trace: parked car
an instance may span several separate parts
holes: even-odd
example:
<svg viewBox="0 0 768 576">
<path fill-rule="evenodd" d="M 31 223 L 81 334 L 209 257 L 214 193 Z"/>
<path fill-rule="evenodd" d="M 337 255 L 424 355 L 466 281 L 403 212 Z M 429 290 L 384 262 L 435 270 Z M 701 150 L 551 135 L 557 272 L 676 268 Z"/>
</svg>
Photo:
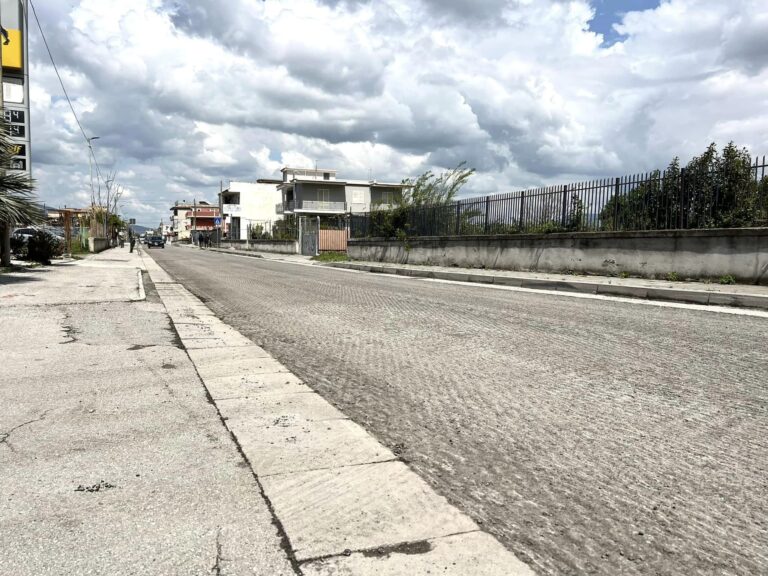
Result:
<svg viewBox="0 0 768 576">
<path fill-rule="evenodd" d="M 147 248 L 156 247 L 160 247 L 164 249 L 165 243 L 165 239 L 161 236 L 152 236 L 147 238 Z"/>
<path fill-rule="evenodd" d="M 25 228 L 19 228 L 15 230 L 12 235 L 13 237 L 26 243 L 29 239 L 32 236 L 36 233 L 37 229 L 30 227 Z"/>
</svg>

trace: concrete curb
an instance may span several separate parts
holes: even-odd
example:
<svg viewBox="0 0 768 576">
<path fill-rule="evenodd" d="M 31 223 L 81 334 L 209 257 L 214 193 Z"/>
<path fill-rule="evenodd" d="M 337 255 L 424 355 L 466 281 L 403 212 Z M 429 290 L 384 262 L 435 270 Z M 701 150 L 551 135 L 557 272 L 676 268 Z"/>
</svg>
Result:
<svg viewBox="0 0 768 576">
<path fill-rule="evenodd" d="M 531 289 L 625 297 L 705 305 L 752 308 L 768 310 L 768 296 L 722 292 L 710 292 L 699 290 L 684 290 L 672 288 L 620 285 L 586 281 L 568 281 L 474 273 L 467 271 L 450 272 L 442 270 L 428 270 L 391 266 L 384 266 L 346 262 L 324 264 L 325 266 L 374 273 L 389 274 L 421 278 L 480 283 Z"/>
<path fill-rule="evenodd" d="M 222 253 L 239 255 L 244 256 L 255 258 L 263 258 L 262 254 L 252 253 L 245 251 L 236 250 L 221 248 L 206 248 L 205 250 Z"/>
<path fill-rule="evenodd" d="M 221 253 L 239 255 L 256 258 L 264 258 L 261 254 L 249 252 L 250 251 L 237 250 L 225 248 L 216 248 L 214 247 L 202 249 L 198 247 L 189 244 L 179 243 L 178 246 L 192 249 L 193 248 L 200 250 L 204 250 Z"/>
<path fill-rule="evenodd" d="M 257 479 L 277 526 L 287 540 L 287 551 L 299 574 L 314 576 L 337 574 L 408 576 L 415 574 L 439 573 L 445 576 L 535 576 L 533 571 L 477 524 L 429 487 L 427 483 L 361 427 L 354 423 L 263 349 L 214 316 L 207 306 L 152 261 L 147 267 L 168 314 L 211 400 Z"/>
<path fill-rule="evenodd" d="M 138 278 L 138 297 L 137 301 L 144 301 L 146 298 L 146 294 L 144 285 L 143 281 L 142 270 L 138 268 L 137 272 Z"/>
</svg>

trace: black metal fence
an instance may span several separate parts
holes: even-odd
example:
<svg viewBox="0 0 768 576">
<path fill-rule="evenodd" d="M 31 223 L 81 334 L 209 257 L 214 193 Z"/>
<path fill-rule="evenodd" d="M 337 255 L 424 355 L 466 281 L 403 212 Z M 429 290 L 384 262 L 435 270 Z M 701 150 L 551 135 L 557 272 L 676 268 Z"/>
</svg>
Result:
<svg viewBox="0 0 768 576">
<path fill-rule="evenodd" d="M 481 235 L 581 231 L 621 231 L 768 226 L 768 183 L 766 159 L 763 155 L 741 169 L 702 173 L 684 169 L 673 169 L 611 179 L 602 179 L 476 198 L 462 199 L 446 205 L 397 208 L 350 215 L 351 238 L 371 237 Z"/>
<path fill-rule="evenodd" d="M 261 240 L 297 240 L 299 236 L 298 231 L 298 225 L 294 217 L 290 216 L 276 221 L 268 220 L 248 220 L 247 224 L 248 228 L 248 236 L 251 241 Z"/>
</svg>

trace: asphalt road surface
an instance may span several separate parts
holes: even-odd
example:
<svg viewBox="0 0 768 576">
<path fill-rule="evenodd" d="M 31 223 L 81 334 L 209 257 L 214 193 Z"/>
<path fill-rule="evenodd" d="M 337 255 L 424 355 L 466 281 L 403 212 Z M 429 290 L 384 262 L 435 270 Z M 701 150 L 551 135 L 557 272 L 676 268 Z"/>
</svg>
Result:
<svg viewBox="0 0 768 576">
<path fill-rule="evenodd" d="M 502 290 L 304 266 L 181 248 L 152 251 L 161 266 L 203 300 L 220 317 L 266 349 L 330 401 L 405 459 L 422 477 L 541 574 L 768 575 L 768 319 L 668 307 Z"/>
</svg>

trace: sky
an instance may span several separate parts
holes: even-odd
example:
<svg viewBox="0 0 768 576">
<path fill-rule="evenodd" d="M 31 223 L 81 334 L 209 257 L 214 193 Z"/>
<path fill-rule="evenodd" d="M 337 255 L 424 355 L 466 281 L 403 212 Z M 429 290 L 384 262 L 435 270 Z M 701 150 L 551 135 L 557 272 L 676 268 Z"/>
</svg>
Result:
<svg viewBox="0 0 768 576">
<path fill-rule="evenodd" d="M 120 212 L 144 225 L 157 225 L 175 201 L 199 199 L 215 202 L 221 181 L 277 177 L 283 165 L 337 169 L 340 177 L 400 181 L 428 170 L 443 171 L 463 162 L 477 170 L 461 196 L 487 195 L 535 186 L 636 173 L 664 167 L 677 155 L 685 162 L 715 141 L 721 147 L 732 140 L 758 154 L 768 154 L 768 6 L 762 0 L 230 0 L 36 0 L 38 15 L 81 123 L 90 137 L 103 173 L 117 171 L 116 181 L 125 189 Z M 47 205 L 80 207 L 91 203 L 88 152 L 33 22 L 30 36 L 31 78 L 32 166 L 40 197 Z"/>
</svg>

